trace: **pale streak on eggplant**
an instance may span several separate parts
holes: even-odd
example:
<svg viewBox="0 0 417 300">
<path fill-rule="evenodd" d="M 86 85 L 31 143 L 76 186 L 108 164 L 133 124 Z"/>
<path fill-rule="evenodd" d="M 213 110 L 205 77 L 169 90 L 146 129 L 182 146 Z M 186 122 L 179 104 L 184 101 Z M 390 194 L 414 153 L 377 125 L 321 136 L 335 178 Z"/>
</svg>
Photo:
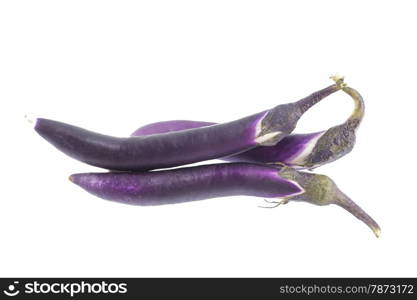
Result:
<svg viewBox="0 0 417 300">
<path fill-rule="evenodd" d="M 320 133 L 308 142 L 307 146 L 299 153 L 295 154 L 294 157 L 292 157 L 288 163 L 288 165 L 293 166 L 296 168 L 306 168 L 305 163 L 306 159 L 312 152 L 315 148 L 316 145 L 318 141 L 325 133 L 326 132 L 321 132 L 323 133 Z"/>
<path fill-rule="evenodd" d="M 275 145 L 278 141 L 282 139 L 283 135 L 287 135 L 280 131 L 265 133 L 263 133 L 262 126 L 263 120 L 268 114 L 268 110 L 261 118 L 259 122 L 256 124 L 255 133 L 256 131 L 255 136 L 256 136 L 255 141 L 258 146 L 271 146 Z"/>
<path fill-rule="evenodd" d="M 305 191 L 305 193 L 289 197 L 285 200 L 296 201 L 302 201 L 321 206 L 332 204 L 338 205 L 366 224 L 374 233 L 378 238 L 381 231 L 379 225 L 361 208 L 339 189 L 335 183 L 329 177 L 324 175 L 305 172 L 301 172 L 289 167 L 283 167 L 278 174 L 283 178 L 297 182 Z"/>
<path fill-rule="evenodd" d="M 284 135 L 282 132 L 278 131 L 277 132 L 273 132 L 265 134 L 256 138 L 255 137 L 255 142 L 256 142 L 258 146 L 272 146 L 276 144 L 277 142 L 278 141 L 282 139 L 281 137 Z"/>
</svg>

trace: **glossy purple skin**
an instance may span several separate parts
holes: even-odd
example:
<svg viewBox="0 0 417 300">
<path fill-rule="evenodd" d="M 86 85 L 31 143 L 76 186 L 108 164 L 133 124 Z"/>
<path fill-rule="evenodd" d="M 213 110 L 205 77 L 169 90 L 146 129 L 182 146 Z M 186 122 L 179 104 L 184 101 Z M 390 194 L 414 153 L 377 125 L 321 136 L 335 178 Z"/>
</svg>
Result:
<svg viewBox="0 0 417 300">
<path fill-rule="evenodd" d="M 217 124 L 216 123 L 210 122 L 197 121 L 185 120 L 171 120 L 173 121 L 155 122 L 157 123 L 148 124 L 144 126 L 139 128 L 130 135 L 133 136 L 142 136 L 154 134 L 166 133 L 170 132 L 174 132 L 182 130 L 198 128 Z"/>
<path fill-rule="evenodd" d="M 248 151 L 235 155 L 222 158 L 227 161 L 243 162 L 268 163 L 281 162 L 290 165 L 293 158 L 304 150 L 310 141 L 325 131 L 307 134 L 292 134 L 285 137 L 274 146 L 260 146 Z M 159 122 L 146 125 L 138 129 L 130 135 L 132 136 L 140 136 L 164 133 L 215 125 L 217 123 L 199 121 L 181 120 L 173 120 L 171 121 Z"/>
<path fill-rule="evenodd" d="M 231 122 L 173 132 L 135 137 L 121 138 L 99 134 L 82 128 L 56 121 L 40 118 L 36 121 L 35 130 L 44 138 L 62 152 L 73 158 L 91 165 L 112 170 L 125 171 L 140 171 L 174 167 L 212 159 L 220 158 L 240 153 L 254 148 L 260 145 L 274 145 L 293 130 L 302 114 L 321 100 L 340 89 L 340 84 L 334 84 L 318 91 L 298 101 L 277 106 L 269 110 Z"/>
<path fill-rule="evenodd" d="M 250 149 L 256 146 L 255 138 L 256 132 L 256 126 L 265 113 L 264 112 L 232 122 L 212 126 L 208 129 L 205 127 L 163 134 L 138 137 L 120 138 L 99 134 L 71 125 L 47 119 L 37 119 L 35 129 L 39 134 L 57 148 L 71 157 L 91 165 L 112 170 L 129 171 L 139 171 L 173 167 L 217 158 Z"/>
<path fill-rule="evenodd" d="M 279 169 L 271 166 L 242 163 L 225 163 L 167 170 L 135 173 L 114 172 L 104 173 L 83 173 L 71 175 L 70 180 L 92 194 L 104 199 L 134 205 L 158 205 L 179 203 L 220 197 L 241 195 L 268 198 L 291 196 L 304 191 L 296 184 L 279 176 Z"/>
</svg>

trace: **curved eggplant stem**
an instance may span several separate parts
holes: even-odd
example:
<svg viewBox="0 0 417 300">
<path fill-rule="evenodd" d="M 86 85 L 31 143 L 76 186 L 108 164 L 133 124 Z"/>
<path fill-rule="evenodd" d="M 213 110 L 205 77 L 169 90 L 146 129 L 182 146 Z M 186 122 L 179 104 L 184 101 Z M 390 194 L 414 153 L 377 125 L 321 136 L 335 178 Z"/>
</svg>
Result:
<svg viewBox="0 0 417 300">
<path fill-rule="evenodd" d="M 280 176 L 286 179 L 295 181 L 304 189 L 304 193 L 295 195 L 287 198 L 289 200 L 302 201 L 321 206 L 332 204 L 335 204 L 345 209 L 369 227 L 378 238 L 381 232 L 379 225 L 361 208 L 339 189 L 332 179 L 326 175 L 304 172 L 289 169 L 285 173 L 280 171 Z"/>
<path fill-rule="evenodd" d="M 333 203 L 343 208 L 349 212 L 357 218 L 363 222 L 373 231 L 377 238 L 378 237 L 380 236 L 381 230 L 379 226 L 365 211 L 349 198 L 349 197 L 339 190 L 336 195 L 336 198 Z"/>
<path fill-rule="evenodd" d="M 338 91 L 342 89 L 341 85 L 336 83 L 323 89 L 313 93 L 306 97 L 296 102 L 299 108 L 299 117 L 313 106 L 325 98 Z"/>
<path fill-rule="evenodd" d="M 365 107 L 364 103 L 363 98 L 358 91 L 348 86 L 344 81 L 344 77 L 338 76 L 339 75 L 335 75 L 330 77 L 333 81 L 334 80 L 337 86 L 351 97 L 354 101 L 354 105 L 355 105 L 354 109 L 352 113 L 345 123 L 348 123 L 353 129 L 357 129 L 357 128 L 360 124 L 364 116 L 365 111 Z"/>
<path fill-rule="evenodd" d="M 343 91 L 353 98 L 355 105 L 354 109 L 351 115 L 346 122 L 349 123 L 352 128 L 357 129 L 359 126 L 364 116 L 365 111 L 365 107 L 363 99 L 359 92 L 354 89 L 350 87 L 346 87 L 342 89 L 344 90 Z"/>
</svg>

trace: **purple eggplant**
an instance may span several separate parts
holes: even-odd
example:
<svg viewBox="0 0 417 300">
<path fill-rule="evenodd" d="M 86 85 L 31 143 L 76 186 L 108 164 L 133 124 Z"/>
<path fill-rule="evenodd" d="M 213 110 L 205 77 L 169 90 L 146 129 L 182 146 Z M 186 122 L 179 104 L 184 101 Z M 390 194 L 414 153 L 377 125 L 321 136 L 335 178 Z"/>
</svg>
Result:
<svg viewBox="0 0 417 300">
<path fill-rule="evenodd" d="M 305 98 L 295 102 L 281 105 L 269 110 L 231 122 L 193 129 L 155 135 L 124 138 L 118 138 L 100 134 L 67 124 L 51 120 L 40 118 L 36 120 L 35 129 L 39 134 L 58 149 L 71 157 L 91 165 L 112 170 L 125 171 L 139 171 L 173 167 L 228 156 L 252 149 L 257 146 L 269 146 L 274 145 L 293 130 L 302 114 L 322 99 L 339 90 L 343 87 L 343 79 L 337 78 L 335 84 L 316 92 Z"/>
<path fill-rule="evenodd" d="M 342 207 L 369 226 L 378 237 L 380 230 L 378 224 L 366 213 L 343 193 L 337 187 L 328 176 L 298 171 L 290 167 L 243 163 L 223 163 L 158 171 L 130 173 L 126 172 L 92 173 L 83 173 L 71 175 L 70 180 L 92 194 L 104 199 L 134 205 L 158 205 L 179 203 L 220 197 L 241 195 L 268 198 L 283 198 L 283 201 L 271 201 L 277 204 L 293 201 L 303 201 L 318 205 L 335 204 Z"/>
<path fill-rule="evenodd" d="M 356 132 L 364 115 L 364 103 L 360 94 L 352 88 L 345 86 L 342 89 L 353 98 L 355 105 L 354 111 L 348 119 L 342 124 L 332 127 L 325 131 L 305 134 L 291 134 L 285 137 L 274 146 L 260 146 L 245 152 L 235 155 L 222 158 L 226 161 L 264 163 L 277 163 L 279 162 L 298 169 L 306 168 L 312 169 L 333 161 L 347 154 L 352 150 L 355 143 Z M 146 125 L 133 132 L 131 136 L 143 136 L 184 130 L 215 125 L 215 123 L 199 121 L 179 120 L 159 122 Z"/>
</svg>

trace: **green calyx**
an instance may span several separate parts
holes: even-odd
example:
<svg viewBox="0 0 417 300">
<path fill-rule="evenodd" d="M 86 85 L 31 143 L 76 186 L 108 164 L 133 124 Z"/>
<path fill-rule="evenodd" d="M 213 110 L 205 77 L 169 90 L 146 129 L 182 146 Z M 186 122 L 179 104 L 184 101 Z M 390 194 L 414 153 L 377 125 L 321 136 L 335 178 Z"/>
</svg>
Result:
<svg viewBox="0 0 417 300">
<path fill-rule="evenodd" d="M 324 205 L 335 204 L 343 208 L 370 227 L 376 236 L 379 237 L 380 233 L 380 228 L 378 224 L 361 208 L 339 189 L 332 179 L 325 175 L 297 171 L 291 167 L 283 166 L 279 172 L 279 175 L 284 178 L 295 182 L 301 186 L 304 190 L 304 193 L 286 198 L 285 201 L 304 201 L 313 204 L 322 206 Z"/>
<path fill-rule="evenodd" d="M 336 185 L 334 183 L 329 177 L 324 175 L 305 172 L 301 172 L 289 167 L 283 167 L 279 173 L 283 178 L 297 182 L 304 190 L 304 193 L 292 197 L 290 200 L 305 201 L 317 205 L 326 205 L 334 203 L 334 197 Z"/>
</svg>

